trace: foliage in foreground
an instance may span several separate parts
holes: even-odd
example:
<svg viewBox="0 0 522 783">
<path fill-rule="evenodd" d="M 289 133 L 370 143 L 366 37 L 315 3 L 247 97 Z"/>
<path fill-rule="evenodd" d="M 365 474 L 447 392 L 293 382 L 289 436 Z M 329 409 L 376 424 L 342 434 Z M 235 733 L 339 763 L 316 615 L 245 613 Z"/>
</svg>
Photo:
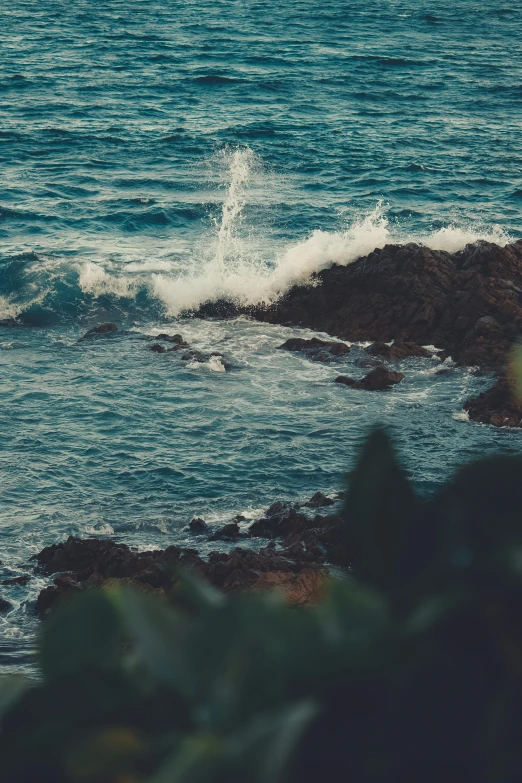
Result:
<svg viewBox="0 0 522 783">
<path fill-rule="evenodd" d="M 332 580 L 325 600 L 318 606 L 296 611 L 272 595 L 241 594 L 230 599 L 185 578 L 170 603 L 133 590 L 88 591 L 56 610 L 44 624 L 38 651 L 43 680 L 33 685 L 22 679 L 6 679 L 0 692 L 0 780 L 99 783 L 177 783 L 275 783 L 279 781 L 434 782 L 444 781 L 505 783 L 522 780 L 522 459 L 501 457 L 465 466 L 428 505 L 419 501 L 394 457 L 387 437 L 378 431 L 369 438 L 353 475 L 346 505 L 346 534 L 357 580 Z"/>
</svg>

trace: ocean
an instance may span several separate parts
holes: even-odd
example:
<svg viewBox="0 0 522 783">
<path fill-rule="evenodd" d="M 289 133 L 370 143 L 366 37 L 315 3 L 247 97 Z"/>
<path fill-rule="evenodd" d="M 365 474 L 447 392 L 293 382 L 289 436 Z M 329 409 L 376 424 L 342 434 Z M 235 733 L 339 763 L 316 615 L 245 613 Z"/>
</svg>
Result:
<svg viewBox="0 0 522 783">
<path fill-rule="evenodd" d="M 252 519 L 276 499 L 302 501 L 317 491 L 339 493 L 367 432 L 377 422 L 388 426 L 420 494 L 430 493 L 463 461 L 488 454 L 521 452 L 522 433 L 468 422 L 461 403 L 492 382 L 463 368 L 439 377 L 436 359 L 399 362 L 406 381 L 387 394 L 349 392 L 331 381 L 350 368 L 362 349 L 356 345 L 347 360 L 325 365 L 275 349 L 289 337 L 314 333 L 247 320 L 201 320 L 190 313 L 203 303 L 227 297 L 241 304 L 272 303 L 291 286 L 334 262 L 346 265 L 385 243 L 414 241 L 451 252 L 481 238 L 503 244 L 522 236 L 522 9 L 514 0 L 439 2 L 403 0 L 330 1 L 198 0 L 103 0 L 12 0 L 0 7 L 0 319 L 18 319 L 24 326 L 0 328 L 0 580 L 31 573 L 27 559 L 44 546 L 74 536 L 106 535 L 146 549 L 192 540 L 184 529 L 194 515 L 218 524 L 240 513 Z M 2 586 L 0 592 L 13 608 L 0 617 L 0 667 L 31 669 L 35 634 L 34 599 L 46 580 L 36 576 L 26 585 Z M 176 354 L 152 354 L 146 336 L 178 332 L 197 350 L 222 352 L 233 368 L 227 373 L 217 360 L 182 362 Z M 113 320 L 126 335 L 77 342 L 89 327 Z"/>
</svg>

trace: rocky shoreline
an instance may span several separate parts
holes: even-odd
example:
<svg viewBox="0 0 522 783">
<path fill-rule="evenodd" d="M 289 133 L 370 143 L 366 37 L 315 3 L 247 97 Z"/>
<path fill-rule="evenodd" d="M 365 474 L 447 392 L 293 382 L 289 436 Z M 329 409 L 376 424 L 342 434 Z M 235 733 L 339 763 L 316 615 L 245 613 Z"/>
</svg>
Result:
<svg viewBox="0 0 522 783">
<path fill-rule="evenodd" d="M 466 403 L 465 408 L 473 420 L 498 426 L 522 427 L 522 405 L 516 397 L 508 372 L 509 355 L 522 331 L 522 240 L 503 247 L 483 241 L 468 245 L 465 249 L 454 253 L 433 250 L 417 244 L 388 245 L 346 266 L 334 265 L 317 273 L 304 285 L 294 286 L 275 304 L 266 308 L 254 307 L 241 310 L 260 321 L 276 324 L 307 327 L 347 341 L 371 341 L 381 348 L 369 352 L 387 361 L 422 354 L 422 346 L 433 345 L 460 365 L 477 367 L 482 373 L 493 372 L 499 377 L 493 389 Z M 228 303 L 216 303 L 201 308 L 201 315 L 227 316 L 241 312 Z M 404 351 L 404 346 L 410 346 L 410 353 Z"/>
<path fill-rule="evenodd" d="M 122 543 L 109 539 L 82 539 L 71 536 L 65 542 L 47 547 L 32 558 L 39 573 L 54 577 L 53 584 L 40 591 L 35 607 L 35 613 L 41 617 L 70 595 L 86 589 L 101 588 L 122 583 L 131 583 L 144 589 L 167 594 L 175 585 L 181 567 L 226 592 L 278 589 L 283 592 L 287 601 L 295 606 L 313 603 L 320 598 L 329 574 L 328 564 L 346 566 L 349 560 L 343 543 L 342 519 L 339 515 L 315 513 L 317 509 L 333 505 L 334 501 L 318 492 L 304 506 L 313 513 L 304 513 L 290 503 L 276 502 L 266 510 L 264 517 L 255 521 L 243 532 L 236 521 L 217 528 L 199 519 L 192 520 L 189 527 L 195 538 L 238 543 L 248 540 L 250 546 L 237 546 L 229 552 L 213 551 L 205 558 L 197 548 L 170 546 L 163 550 L 139 552 Z M 268 544 L 257 549 L 252 547 L 256 539 L 268 539 Z"/>
</svg>

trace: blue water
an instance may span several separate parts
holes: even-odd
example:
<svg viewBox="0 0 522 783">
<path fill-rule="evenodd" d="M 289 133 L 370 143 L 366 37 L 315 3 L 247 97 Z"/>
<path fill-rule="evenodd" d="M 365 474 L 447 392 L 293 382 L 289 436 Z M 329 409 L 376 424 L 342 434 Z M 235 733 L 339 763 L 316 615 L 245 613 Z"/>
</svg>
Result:
<svg viewBox="0 0 522 783">
<path fill-rule="evenodd" d="M 364 373 L 352 363 L 362 350 L 356 346 L 346 363 L 324 366 L 275 350 L 294 330 L 246 321 L 204 322 L 183 312 L 222 295 L 244 303 L 274 301 L 287 287 L 334 261 L 348 263 L 388 241 L 419 240 L 432 247 L 455 250 L 483 236 L 503 244 L 522 235 L 522 10 L 514 0 L 471 1 L 263 2 L 88 0 L 25 2 L 14 0 L 0 7 L 0 318 L 18 317 L 27 327 L 0 330 L 0 578 L 25 573 L 29 555 L 69 534 L 110 535 L 145 548 L 189 539 L 182 529 L 195 514 L 217 524 L 240 512 L 253 517 L 276 498 L 304 499 L 316 491 L 337 492 L 368 427 L 379 420 L 390 426 L 420 492 L 432 492 L 458 463 L 480 454 L 520 451 L 521 433 L 470 424 L 461 416 L 462 401 L 488 384 L 465 369 L 437 377 L 435 359 L 401 363 L 407 380 L 387 395 L 367 394 L 332 384 L 338 372 Z M 1 619 L 0 664 L 21 669 L 31 664 L 34 629 L 32 601 L 45 580 L 36 579 L 27 587 L 0 587 L 14 608 Z M 180 331 L 196 349 L 222 351 L 235 367 L 225 374 L 215 362 L 183 363 L 175 354 L 152 355 L 143 335 Z M 87 328 L 109 319 L 117 322 L 128 335 L 77 343 Z"/>
</svg>

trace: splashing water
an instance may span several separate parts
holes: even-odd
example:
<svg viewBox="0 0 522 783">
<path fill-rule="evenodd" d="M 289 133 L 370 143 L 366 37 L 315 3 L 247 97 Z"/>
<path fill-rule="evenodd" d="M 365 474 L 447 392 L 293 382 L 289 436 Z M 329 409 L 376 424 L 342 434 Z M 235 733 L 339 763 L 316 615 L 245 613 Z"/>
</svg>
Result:
<svg viewBox="0 0 522 783">
<path fill-rule="evenodd" d="M 228 189 L 227 197 L 222 206 L 222 215 L 218 233 L 216 254 L 213 262 L 217 275 L 222 276 L 226 274 L 227 263 L 240 261 L 244 252 L 244 247 L 238 232 L 246 197 L 246 190 L 254 168 L 255 158 L 253 151 L 247 147 L 231 151 L 225 151 L 225 156 L 229 158 L 230 185 Z"/>
<path fill-rule="evenodd" d="M 134 300 L 141 291 L 160 305 L 168 316 L 175 317 L 188 310 L 195 310 L 208 301 L 230 300 L 241 306 L 268 305 L 277 300 L 293 285 L 306 284 L 314 274 L 334 264 L 346 265 L 388 243 L 417 242 L 433 249 L 454 252 L 482 238 L 505 246 L 512 238 L 498 226 L 491 228 L 451 225 L 428 234 L 417 235 L 406 232 L 398 225 L 390 225 L 382 200 L 378 202 L 372 211 L 362 215 L 339 231 L 313 230 L 307 238 L 279 250 L 272 245 L 272 259 L 261 252 L 245 229 L 244 212 L 252 188 L 263 186 L 263 166 L 250 147 L 227 148 L 218 156 L 213 158 L 225 171 L 226 195 L 221 206 L 220 218 L 212 220 L 214 231 L 204 250 L 195 255 L 195 250 L 180 263 L 179 258 L 105 259 L 102 263 L 91 260 L 82 262 L 79 268 L 78 284 L 82 292 L 95 299 L 110 296 L 120 299 Z M 16 315 L 22 310 L 5 297 L 0 300 L 0 310 L 6 318 Z M 59 280 L 63 273 L 55 269 L 55 279 Z M 268 236 L 264 243 L 270 253 L 270 241 Z"/>
</svg>

